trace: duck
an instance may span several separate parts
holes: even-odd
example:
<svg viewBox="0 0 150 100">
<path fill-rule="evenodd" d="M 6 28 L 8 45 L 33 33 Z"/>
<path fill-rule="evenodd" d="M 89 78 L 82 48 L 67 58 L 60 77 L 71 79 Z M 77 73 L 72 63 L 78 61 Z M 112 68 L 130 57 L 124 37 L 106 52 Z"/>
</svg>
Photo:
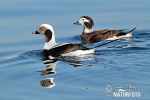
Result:
<svg viewBox="0 0 150 100">
<path fill-rule="evenodd" d="M 130 37 L 132 36 L 132 32 L 136 29 L 136 27 L 131 30 L 127 32 L 124 32 L 125 29 L 119 30 L 113 30 L 107 29 L 94 31 L 94 21 L 88 16 L 84 16 L 80 17 L 79 21 L 77 21 L 73 24 L 77 25 L 81 25 L 85 28 L 83 28 L 82 36 L 81 36 L 83 41 L 89 41 L 90 43 L 94 43 L 99 42 L 105 40 L 112 40 L 124 38 Z"/>
<path fill-rule="evenodd" d="M 55 39 L 55 37 L 54 30 L 52 26 L 48 24 L 44 24 L 40 25 L 38 29 L 31 34 L 40 34 L 44 36 L 45 38 L 45 43 L 43 48 L 43 52 L 44 56 L 48 57 L 50 59 L 54 59 L 60 56 L 77 56 L 89 54 L 94 54 L 95 49 L 99 47 L 109 43 L 110 43 L 115 41 L 108 42 L 103 44 L 101 44 L 92 48 L 88 48 L 80 44 L 70 43 L 57 43 Z"/>
</svg>

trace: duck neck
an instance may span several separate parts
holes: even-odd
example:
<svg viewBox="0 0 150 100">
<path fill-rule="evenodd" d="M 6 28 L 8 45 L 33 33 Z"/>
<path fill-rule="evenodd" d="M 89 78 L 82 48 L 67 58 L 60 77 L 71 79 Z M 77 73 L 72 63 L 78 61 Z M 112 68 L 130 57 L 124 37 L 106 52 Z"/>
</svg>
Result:
<svg viewBox="0 0 150 100">
<path fill-rule="evenodd" d="M 52 36 L 51 40 L 48 41 L 47 37 L 45 35 L 45 41 L 44 48 L 42 49 L 47 50 L 49 50 L 50 49 L 58 43 L 55 42 L 55 38 L 56 37 Z"/>
<path fill-rule="evenodd" d="M 91 28 L 85 27 L 84 26 L 83 33 L 89 33 L 93 32 L 94 29 L 93 26 Z"/>
</svg>

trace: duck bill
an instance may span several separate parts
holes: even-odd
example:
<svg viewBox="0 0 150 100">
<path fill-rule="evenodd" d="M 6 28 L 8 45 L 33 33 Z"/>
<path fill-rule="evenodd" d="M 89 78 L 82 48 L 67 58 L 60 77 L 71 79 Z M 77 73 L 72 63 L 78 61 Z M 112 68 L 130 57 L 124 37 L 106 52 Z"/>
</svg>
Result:
<svg viewBox="0 0 150 100">
<path fill-rule="evenodd" d="M 73 24 L 77 25 L 81 25 L 82 24 L 78 21 Z"/>
<path fill-rule="evenodd" d="M 37 31 L 36 31 L 31 34 L 41 34 Z"/>
</svg>

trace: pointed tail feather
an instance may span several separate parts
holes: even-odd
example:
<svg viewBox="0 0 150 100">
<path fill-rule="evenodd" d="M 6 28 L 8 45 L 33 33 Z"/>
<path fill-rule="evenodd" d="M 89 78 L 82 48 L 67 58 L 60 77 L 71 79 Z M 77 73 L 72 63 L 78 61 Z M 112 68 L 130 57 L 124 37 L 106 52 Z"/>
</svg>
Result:
<svg viewBox="0 0 150 100">
<path fill-rule="evenodd" d="M 134 28 L 127 33 L 132 33 L 136 28 L 137 27 Z"/>
</svg>

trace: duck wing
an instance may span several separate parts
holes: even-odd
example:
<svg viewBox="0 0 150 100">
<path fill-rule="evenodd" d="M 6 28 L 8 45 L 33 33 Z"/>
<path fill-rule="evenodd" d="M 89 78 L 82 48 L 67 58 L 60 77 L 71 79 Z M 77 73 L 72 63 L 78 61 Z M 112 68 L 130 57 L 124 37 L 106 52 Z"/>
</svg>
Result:
<svg viewBox="0 0 150 100">
<path fill-rule="evenodd" d="M 61 46 L 58 46 L 49 50 L 43 50 L 44 55 L 47 56 L 52 55 L 50 56 L 56 57 L 61 56 L 59 55 L 67 53 L 77 50 L 86 50 L 87 48 L 79 44 L 65 44 Z"/>
<path fill-rule="evenodd" d="M 124 30 L 112 30 L 104 29 L 106 30 L 102 30 L 94 31 L 90 33 L 86 33 L 82 34 L 83 39 L 87 41 L 91 41 L 89 42 L 93 43 L 99 42 L 105 40 L 109 38 L 111 38 L 115 36 L 116 36 Z"/>
</svg>

